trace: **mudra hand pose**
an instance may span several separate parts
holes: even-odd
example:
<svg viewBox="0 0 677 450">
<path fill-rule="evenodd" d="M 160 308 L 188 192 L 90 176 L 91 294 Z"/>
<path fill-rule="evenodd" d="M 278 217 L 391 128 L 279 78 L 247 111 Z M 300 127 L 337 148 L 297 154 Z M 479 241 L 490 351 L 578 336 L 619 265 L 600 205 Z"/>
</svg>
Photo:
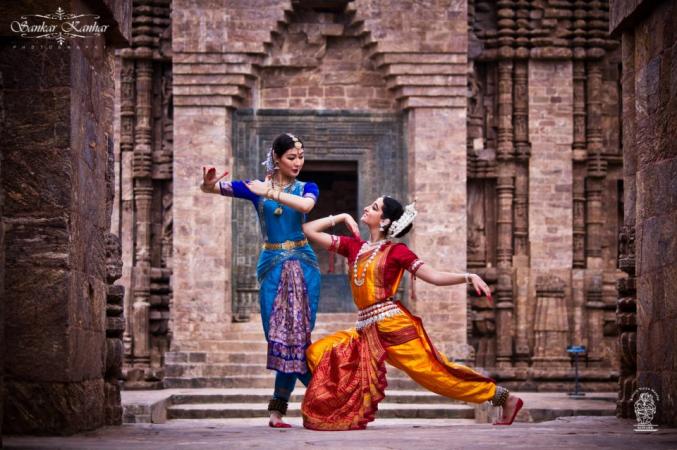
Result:
<svg viewBox="0 0 677 450">
<path fill-rule="evenodd" d="M 343 430 L 364 429 L 369 421 L 373 421 L 378 403 L 384 398 L 386 362 L 402 370 L 418 383 L 429 390 L 449 398 L 476 403 L 489 401 L 496 406 L 502 406 L 502 417 L 496 424 L 507 425 L 511 423 L 524 402 L 490 379 L 466 367 L 449 361 L 433 347 L 419 318 L 412 315 L 404 306 L 392 300 L 405 270 L 426 282 L 440 286 L 471 283 L 478 292 L 490 296 L 489 286 L 477 275 L 452 273 L 439 271 L 422 262 L 404 243 L 394 243 L 388 239 L 404 236 L 411 228 L 416 211 L 411 204 L 405 209 L 395 199 L 385 196 L 378 199 L 365 208 L 361 220 L 369 229 L 371 240 L 331 235 L 322 231 L 342 221 L 355 234 L 358 225 L 347 213 L 320 219 L 304 224 L 303 229 L 308 239 L 324 248 L 345 256 L 351 269 L 348 274 L 355 304 L 359 309 L 358 320 L 354 329 L 338 332 L 313 343 L 307 351 L 308 363 L 313 375 L 302 404 L 304 427 L 319 430 Z"/>
<path fill-rule="evenodd" d="M 320 292 L 320 274 L 316 256 L 304 236 L 302 226 L 306 214 L 313 209 L 320 191 L 315 183 L 297 181 L 297 177 L 304 163 L 304 150 L 302 142 L 292 134 L 282 134 L 275 139 L 266 161 L 268 175 L 265 181 L 220 181 L 228 172 L 217 178 L 214 168 L 203 170 L 202 191 L 250 200 L 257 211 L 264 241 L 257 265 L 257 277 L 260 284 L 260 308 L 265 337 L 268 343 L 267 369 L 277 370 L 273 397 L 269 403 L 270 418 L 269 426 L 280 428 L 290 427 L 282 419 L 297 379 L 307 384 L 310 378 L 305 355 L 315 321 Z"/>
</svg>

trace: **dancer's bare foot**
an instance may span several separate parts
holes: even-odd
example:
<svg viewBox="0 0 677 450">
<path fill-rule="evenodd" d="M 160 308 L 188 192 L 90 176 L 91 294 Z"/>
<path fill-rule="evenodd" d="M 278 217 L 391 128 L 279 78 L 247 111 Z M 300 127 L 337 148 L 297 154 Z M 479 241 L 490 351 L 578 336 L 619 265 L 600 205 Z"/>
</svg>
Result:
<svg viewBox="0 0 677 450">
<path fill-rule="evenodd" d="M 502 414 L 498 421 L 494 422 L 494 425 L 511 425 L 513 422 L 517 414 L 522 407 L 523 403 L 522 399 L 514 395 L 509 395 L 505 403 L 502 408 Z"/>
<path fill-rule="evenodd" d="M 291 425 L 286 423 L 282 420 L 282 415 L 277 411 L 271 411 L 269 422 L 269 426 L 275 428 L 291 428 Z"/>
</svg>

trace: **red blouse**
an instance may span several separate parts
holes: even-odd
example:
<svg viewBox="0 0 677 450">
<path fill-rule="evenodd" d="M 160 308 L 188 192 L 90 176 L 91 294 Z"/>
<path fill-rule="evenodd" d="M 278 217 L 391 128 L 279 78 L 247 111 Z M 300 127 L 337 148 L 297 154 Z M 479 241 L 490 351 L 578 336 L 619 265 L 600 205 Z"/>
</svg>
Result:
<svg viewBox="0 0 677 450">
<path fill-rule="evenodd" d="M 424 262 L 403 243 L 393 243 L 387 240 L 385 246 L 389 245 L 393 246 L 387 256 L 386 263 L 384 270 L 384 280 L 387 285 L 391 285 L 396 281 L 401 269 L 405 269 L 414 275 Z M 356 258 L 361 247 L 366 241 L 352 237 L 331 235 L 332 243 L 328 250 L 340 254 L 348 259 L 348 263 L 352 265 Z"/>
</svg>

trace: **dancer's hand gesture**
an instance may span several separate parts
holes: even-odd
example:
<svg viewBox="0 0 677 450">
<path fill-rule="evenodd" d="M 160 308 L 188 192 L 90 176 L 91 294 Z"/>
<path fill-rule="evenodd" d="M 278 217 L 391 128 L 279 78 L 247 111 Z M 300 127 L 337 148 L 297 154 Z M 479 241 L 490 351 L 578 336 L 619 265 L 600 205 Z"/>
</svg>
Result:
<svg viewBox="0 0 677 450">
<path fill-rule="evenodd" d="M 207 191 L 213 188 L 216 183 L 223 178 L 228 175 L 229 171 L 225 171 L 222 175 L 217 178 L 216 174 L 216 170 L 213 166 L 208 170 L 203 165 L 203 182 L 200 188 L 204 191 Z"/>
<path fill-rule="evenodd" d="M 346 213 L 344 217 L 344 224 L 355 238 L 360 238 L 359 229 L 357 222 L 354 220 L 352 216 Z"/>
<path fill-rule="evenodd" d="M 251 180 L 245 183 L 251 192 L 259 196 L 262 196 L 268 192 L 268 190 L 272 189 L 272 185 L 270 179 L 267 177 L 265 181 L 255 180 Z"/>
<path fill-rule="evenodd" d="M 484 280 L 482 280 L 480 276 L 476 274 L 469 274 L 468 278 L 472 284 L 478 296 L 486 295 L 490 302 L 492 301 L 491 292 L 490 288 Z"/>
</svg>

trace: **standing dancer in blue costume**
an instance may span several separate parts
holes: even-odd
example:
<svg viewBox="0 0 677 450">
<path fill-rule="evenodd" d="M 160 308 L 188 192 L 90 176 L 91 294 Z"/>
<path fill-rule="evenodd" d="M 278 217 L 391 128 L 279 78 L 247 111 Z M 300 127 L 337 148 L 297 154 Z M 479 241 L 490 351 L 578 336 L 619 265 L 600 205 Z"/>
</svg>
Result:
<svg viewBox="0 0 677 450">
<path fill-rule="evenodd" d="M 304 163 L 304 150 L 302 142 L 292 134 L 282 134 L 274 140 L 265 163 L 268 173 L 266 180 L 220 181 L 228 172 L 217 178 L 214 167 L 207 171 L 203 166 L 203 192 L 250 200 L 257 211 L 264 243 L 257 265 L 257 276 L 260 286 L 260 309 L 265 336 L 268 343 L 267 368 L 276 371 L 274 394 L 268 406 L 271 427 L 286 428 L 291 426 L 282 420 L 297 379 L 307 385 L 311 376 L 307 367 L 305 351 L 310 344 L 311 332 L 314 326 L 320 293 L 320 273 L 316 256 L 303 234 L 302 227 L 306 216 L 317 202 L 319 191 L 315 183 L 297 181 L 297 177 Z"/>
</svg>

